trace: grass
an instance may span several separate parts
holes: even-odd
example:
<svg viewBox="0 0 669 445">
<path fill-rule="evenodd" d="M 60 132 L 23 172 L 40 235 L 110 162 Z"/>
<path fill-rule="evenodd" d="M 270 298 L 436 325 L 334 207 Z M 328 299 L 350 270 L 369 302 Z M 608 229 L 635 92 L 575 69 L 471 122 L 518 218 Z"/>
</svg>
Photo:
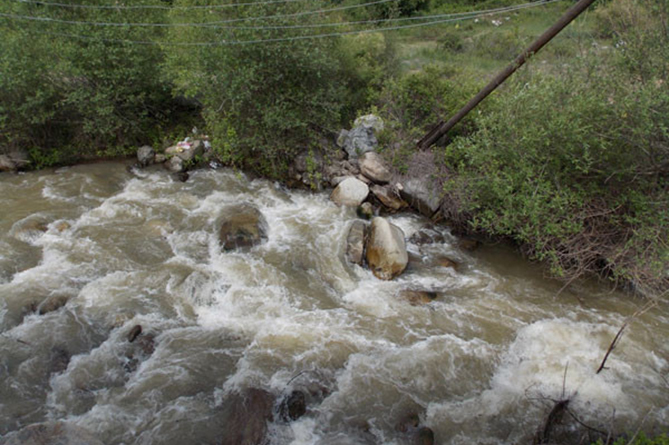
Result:
<svg viewBox="0 0 669 445">
<path fill-rule="evenodd" d="M 571 4 L 569 1 L 504 14 L 490 15 L 478 19 L 399 31 L 395 35 L 400 65 L 403 74 L 422 70 L 427 65 L 452 68 L 455 73 L 464 73 L 482 81 L 489 79 L 510 62 L 539 35 L 554 23 Z M 565 63 L 583 50 L 584 42 L 593 43 L 593 24 L 592 12 L 587 11 L 557 36 L 538 54 L 534 63 L 549 64 Z M 487 2 L 480 7 L 485 9 L 497 6 L 494 2 Z M 434 13 L 442 11 L 430 11 Z"/>
</svg>

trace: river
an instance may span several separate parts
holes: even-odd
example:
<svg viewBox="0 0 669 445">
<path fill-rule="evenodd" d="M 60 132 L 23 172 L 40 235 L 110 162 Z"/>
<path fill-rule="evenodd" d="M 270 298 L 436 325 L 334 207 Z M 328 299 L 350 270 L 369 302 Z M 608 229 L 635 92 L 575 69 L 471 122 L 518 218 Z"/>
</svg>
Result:
<svg viewBox="0 0 669 445">
<path fill-rule="evenodd" d="M 646 302 L 595 282 L 581 282 L 560 293 L 562 283 L 545 278 L 543 269 L 501 245 L 483 246 L 473 251 L 462 250 L 446 226 L 437 227 L 445 241 L 422 246 L 407 244 L 414 261 L 403 275 L 390 282 L 380 281 L 364 268 L 347 264 L 344 257 L 348 227 L 356 217 L 355 210 L 334 206 L 327 194 L 287 190 L 274 183 L 226 170 L 198 170 L 183 184 L 159 168 L 129 172 L 123 162 L 106 162 L 0 177 L 0 436 L 33 423 L 60 420 L 84 428 L 106 444 L 214 444 L 227 433 L 220 407 L 231 393 L 245 388 L 263 388 L 279 398 L 297 388 L 308 393 L 306 414 L 293 422 L 272 421 L 268 435 L 271 444 L 406 444 L 412 439 L 396 427 L 407 414 L 416 413 L 441 444 L 530 443 L 556 401 L 570 396 L 570 409 L 583 423 L 617 434 L 638 429 L 659 433 L 669 425 L 669 318 L 663 303 L 631 323 L 600 374 L 595 373 L 612 339 L 627 318 Z M 269 224 L 268 241 L 246 252 L 222 252 L 217 236 L 217 222 L 231 204 L 249 203 L 259 208 Z M 437 290 L 437 299 L 429 304 L 413 306 L 397 295 L 405 288 Z M 409 237 L 429 221 L 407 212 L 388 217 Z M 130 328 L 141 324 L 144 338 L 155 339 L 148 351 L 141 352 L 127 338 Z M 430 264 L 439 255 L 457 261 L 457 269 Z M 41 310 L 47 300 L 60 302 L 51 311 Z"/>
</svg>

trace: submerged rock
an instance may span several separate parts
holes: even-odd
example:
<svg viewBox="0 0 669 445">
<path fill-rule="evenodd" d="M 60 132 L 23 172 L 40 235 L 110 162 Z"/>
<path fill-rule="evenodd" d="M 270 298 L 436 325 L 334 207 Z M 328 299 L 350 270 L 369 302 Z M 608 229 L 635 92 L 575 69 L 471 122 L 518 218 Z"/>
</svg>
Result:
<svg viewBox="0 0 669 445">
<path fill-rule="evenodd" d="M 416 413 L 412 413 L 407 415 L 399 421 L 396 425 L 396 430 L 400 432 L 405 433 L 413 429 L 418 427 L 419 423 L 419 417 Z"/>
<path fill-rule="evenodd" d="M 274 396 L 269 392 L 259 389 L 252 388 L 228 396 L 221 408 L 221 420 L 220 424 L 224 426 L 223 436 L 220 445 L 264 445 L 267 441 L 267 422 L 273 420 L 272 412 L 275 400 Z"/>
<path fill-rule="evenodd" d="M 426 427 L 421 427 L 417 432 L 413 442 L 416 445 L 432 445 L 435 443 L 434 432 L 430 428 Z"/>
<path fill-rule="evenodd" d="M 44 315 L 48 313 L 53 312 L 65 306 L 68 300 L 68 296 L 54 296 L 49 298 L 39 305 L 38 311 L 39 315 Z"/>
<path fill-rule="evenodd" d="M 363 221 L 356 220 L 352 224 L 347 237 L 346 257 L 348 261 L 354 264 L 362 265 L 364 254 L 364 248 L 367 225 Z"/>
<path fill-rule="evenodd" d="M 284 421 L 289 421 L 296 420 L 301 417 L 306 413 L 306 397 L 303 391 L 295 390 L 287 397 L 282 401 L 279 409 L 281 417 Z"/>
<path fill-rule="evenodd" d="M 392 178 L 392 174 L 382 158 L 377 152 L 367 152 L 362 155 L 359 160 L 359 166 L 362 174 L 374 182 L 381 184 L 388 183 Z"/>
<path fill-rule="evenodd" d="M 82 428 L 62 422 L 47 422 L 43 423 L 30 425 L 17 432 L 8 434 L 2 442 L 3 445 L 103 445 L 103 443 L 86 430 Z"/>
<path fill-rule="evenodd" d="M 142 333 L 142 329 L 141 325 L 135 325 L 129 332 L 127 336 L 127 338 L 130 343 L 134 342 L 137 337 Z"/>
<path fill-rule="evenodd" d="M 156 155 L 155 150 L 150 146 L 146 145 L 141 147 L 137 151 L 137 159 L 140 167 L 145 167 L 153 163 Z"/>
<path fill-rule="evenodd" d="M 386 219 L 379 217 L 375 217 L 372 221 L 366 247 L 366 259 L 369 266 L 375 276 L 380 279 L 385 280 L 391 280 L 400 274 L 406 269 L 408 262 L 408 255 L 403 231 L 398 227 L 390 223 Z"/>
<path fill-rule="evenodd" d="M 441 256 L 436 259 L 436 264 L 439 266 L 447 268 L 457 269 L 459 264 L 455 261 L 449 258 L 444 256 Z"/>
<path fill-rule="evenodd" d="M 356 207 L 360 205 L 367 197 L 369 193 L 369 188 L 364 182 L 352 177 L 348 177 L 339 183 L 332 193 L 330 199 L 338 205 Z"/>
<path fill-rule="evenodd" d="M 437 293 L 432 291 L 420 290 L 410 290 L 406 289 L 399 292 L 399 297 L 406 300 L 413 306 L 419 306 L 431 303 L 437 298 Z"/>
<path fill-rule="evenodd" d="M 66 349 L 59 347 L 54 347 L 51 352 L 49 363 L 49 373 L 54 374 L 60 373 L 66 370 L 68 366 L 71 359 L 71 354 Z"/>
<path fill-rule="evenodd" d="M 66 221 L 58 221 L 53 226 L 55 230 L 62 233 L 63 232 L 71 228 L 71 225 Z"/>
<path fill-rule="evenodd" d="M 249 248 L 264 242 L 268 239 L 267 232 L 268 228 L 265 219 L 259 210 L 249 205 L 240 205 L 227 208 L 222 220 L 219 232 L 219 240 L 223 250 L 228 251 L 243 248 Z"/>
<path fill-rule="evenodd" d="M 421 229 L 416 232 L 409 238 L 409 242 L 418 245 L 430 244 L 437 243 L 444 243 L 445 239 L 443 235 L 435 230 L 434 231 L 430 227 Z"/>
<path fill-rule="evenodd" d="M 461 249 L 465 250 L 470 251 L 476 250 L 480 245 L 480 241 L 470 238 L 463 238 L 458 241 L 458 245 Z"/>
</svg>

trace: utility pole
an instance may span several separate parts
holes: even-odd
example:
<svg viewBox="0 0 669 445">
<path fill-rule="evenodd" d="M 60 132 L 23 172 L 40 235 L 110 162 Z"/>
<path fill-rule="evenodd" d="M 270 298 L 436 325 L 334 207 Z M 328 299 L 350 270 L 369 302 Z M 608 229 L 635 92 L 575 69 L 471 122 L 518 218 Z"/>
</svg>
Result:
<svg viewBox="0 0 669 445">
<path fill-rule="evenodd" d="M 418 149 L 427 149 L 432 145 L 451 129 L 463 118 L 482 101 L 527 61 L 530 57 L 536 53 L 585 10 L 597 0 L 579 0 L 576 4 L 563 14 L 557 22 L 547 30 L 538 38 L 509 65 L 505 68 L 458 112 L 446 122 L 440 122 L 418 142 Z"/>
</svg>

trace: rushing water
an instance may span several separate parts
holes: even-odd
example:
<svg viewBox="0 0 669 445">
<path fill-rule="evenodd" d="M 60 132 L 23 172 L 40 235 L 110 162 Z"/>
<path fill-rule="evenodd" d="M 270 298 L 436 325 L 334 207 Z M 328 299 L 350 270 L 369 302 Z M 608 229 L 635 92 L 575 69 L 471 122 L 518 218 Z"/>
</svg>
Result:
<svg viewBox="0 0 669 445">
<path fill-rule="evenodd" d="M 294 388 L 319 388 L 320 396 L 309 397 L 307 414 L 291 424 L 275 420 L 270 429 L 271 444 L 404 444 L 409 438 L 395 429 L 399 419 L 413 412 L 434 431 L 437 443 L 528 443 L 557 399 L 573 395 L 570 407 L 587 424 L 619 432 L 638 428 L 657 432 L 669 425 L 669 325 L 666 306 L 660 305 L 631 324 L 601 374 L 594 374 L 619 327 L 644 301 L 585 282 L 559 294 L 561 284 L 543 278 L 540 270 L 499 245 L 468 252 L 461 250 L 445 226 L 440 228 L 447 241 L 420 247 L 409 243 L 410 252 L 424 259 L 391 283 L 379 281 L 367 270 L 344 262 L 345 239 L 356 212 L 335 206 L 325 194 L 287 191 L 275 184 L 223 170 L 195 171 L 187 183 L 177 182 L 160 169 L 129 173 L 122 163 L 103 163 L 18 175 L 0 176 L 0 436 L 32 423 L 59 419 L 87 429 L 106 444 L 210 444 L 226 434 L 219 407 L 231 391 L 249 387 L 263 388 L 280 397 Z M 245 253 L 220 251 L 216 225 L 230 204 L 251 203 L 261 210 L 269 224 L 269 241 Z M 131 353 L 127 332 L 138 323 L 156 339 L 154 353 Z M 396 294 L 407 287 L 439 290 L 439 298 L 426 306 L 412 306 Z M 389 217 L 409 236 L 428 222 L 409 213 Z M 41 315 L 33 310 L 48 299 L 68 299 L 64 307 Z M 430 265 L 431 258 L 443 254 L 460 262 L 458 270 Z"/>
</svg>

